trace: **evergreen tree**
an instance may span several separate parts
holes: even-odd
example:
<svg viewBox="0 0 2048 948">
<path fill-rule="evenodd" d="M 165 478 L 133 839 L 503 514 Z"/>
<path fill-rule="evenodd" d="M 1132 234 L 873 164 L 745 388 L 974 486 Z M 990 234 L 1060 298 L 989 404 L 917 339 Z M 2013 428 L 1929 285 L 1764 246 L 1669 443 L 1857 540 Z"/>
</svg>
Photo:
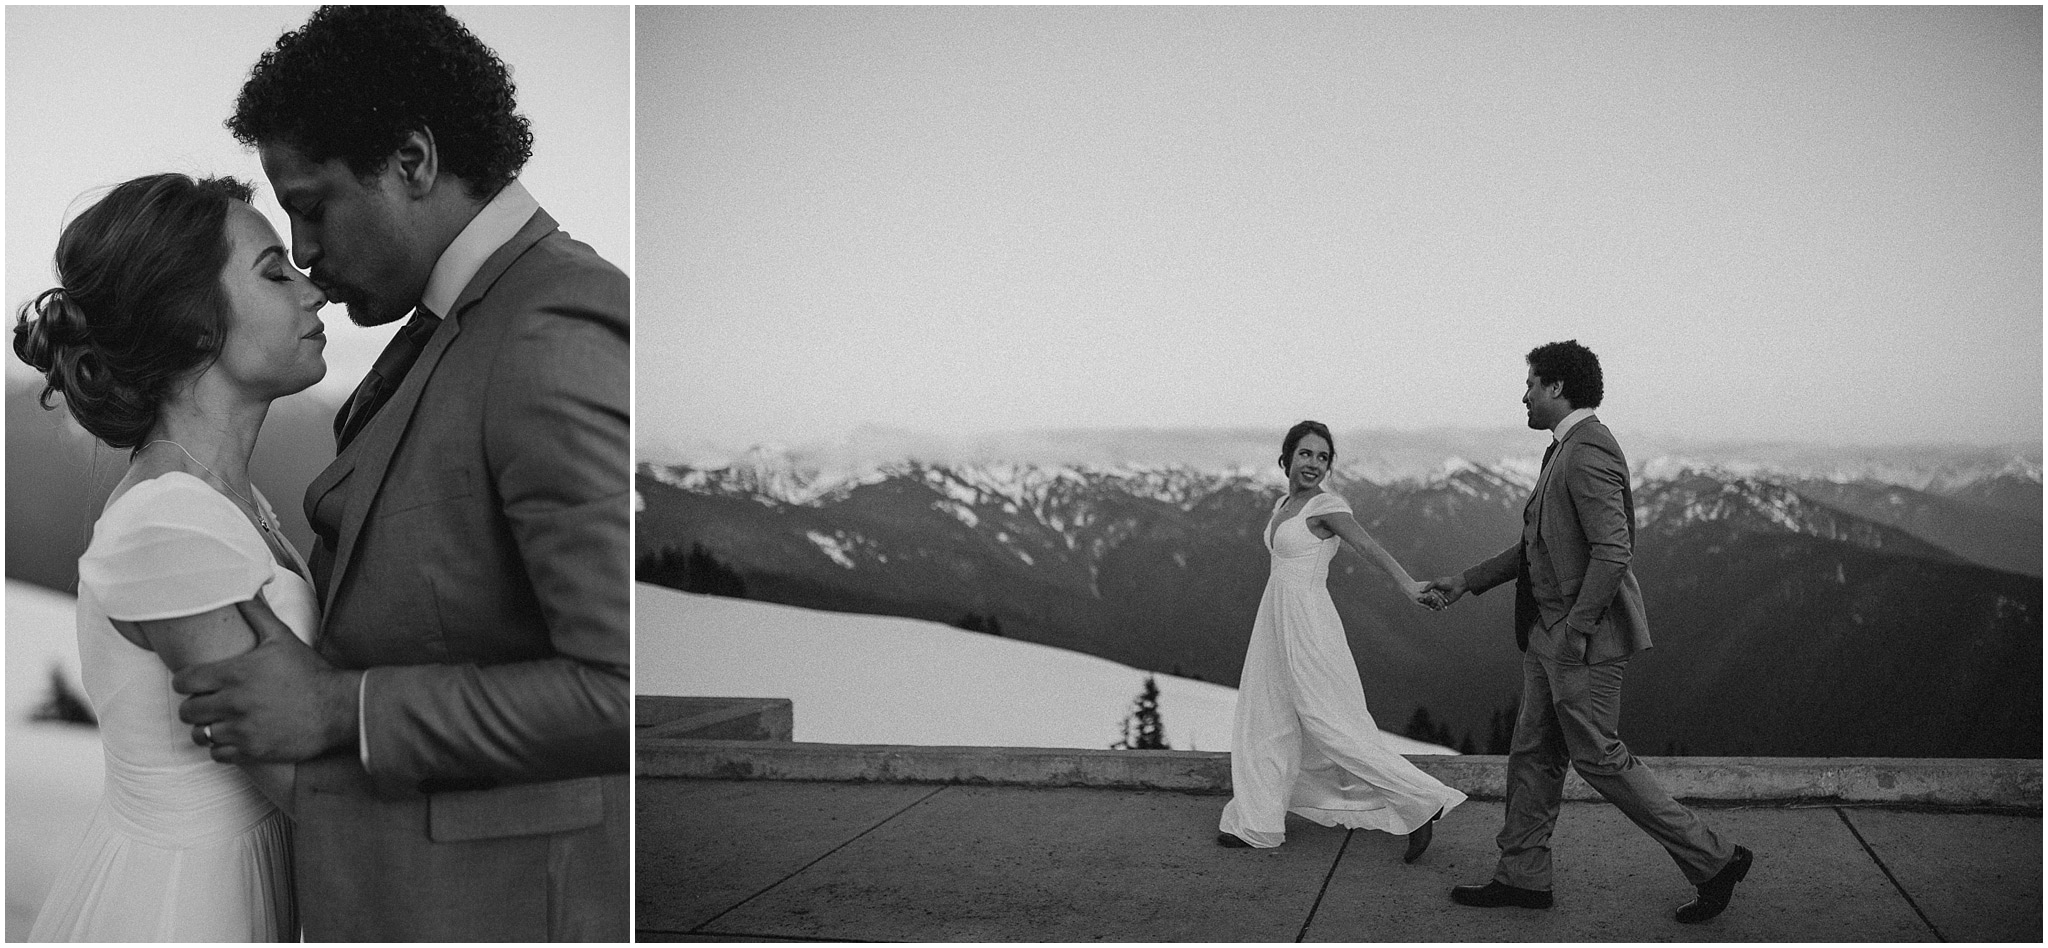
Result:
<svg viewBox="0 0 2048 948">
<path fill-rule="evenodd" d="M 701 544 L 694 543 L 686 562 L 684 591 L 746 599 L 746 586 L 740 575 L 734 570 L 719 561 Z"/>
<path fill-rule="evenodd" d="M 1486 754 L 1505 755 L 1510 753 L 1519 709 L 1517 704 L 1512 703 L 1494 711 L 1491 716 Z"/>
<path fill-rule="evenodd" d="M 1426 707 L 1417 706 L 1402 734 L 1414 740 L 1435 743 L 1437 734 L 1436 726 Z"/>
<path fill-rule="evenodd" d="M 639 581 L 689 592 L 741 598 L 746 598 L 745 582 L 737 571 L 725 565 L 700 543 L 693 543 L 687 554 L 672 546 L 665 546 L 658 551 L 644 556 L 636 563 L 636 577 Z"/>
<path fill-rule="evenodd" d="M 681 590 L 685 585 L 686 555 L 673 547 L 664 547 L 659 550 L 642 556 L 635 565 L 635 577 L 640 582 Z"/>
<path fill-rule="evenodd" d="M 950 624 L 955 627 L 968 631 L 985 633 L 999 637 L 1003 635 L 999 619 L 993 615 L 986 615 L 970 612 Z"/>
<path fill-rule="evenodd" d="M 1425 707 L 1418 707 L 1401 733 L 1407 737 L 1453 750 L 1462 746 L 1467 748 L 1471 747 L 1471 740 L 1469 735 L 1461 742 L 1454 734 L 1447 723 L 1435 720 Z M 1468 749 L 1462 752 L 1469 753 L 1473 752 Z"/>
<path fill-rule="evenodd" d="M 1155 749 L 1169 749 L 1164 736 L 1163 725 L 1158 707 L 1159 693 L 1154 676 L 1148 674 L 1133 711 L 1123 723 L 1123 739 L 1112 745 L 1112 749 L 1138 750 Z"/>
<path fill-rule="evenodd" d="M 97 720 L 87 703 L 70 689 L 62 673 L 60 666 L 53 664 L 50 673 L 50 696 L 33 710 L 30 716 L 31 720 L 76 724 L 97 728 Z"/>
</svg>

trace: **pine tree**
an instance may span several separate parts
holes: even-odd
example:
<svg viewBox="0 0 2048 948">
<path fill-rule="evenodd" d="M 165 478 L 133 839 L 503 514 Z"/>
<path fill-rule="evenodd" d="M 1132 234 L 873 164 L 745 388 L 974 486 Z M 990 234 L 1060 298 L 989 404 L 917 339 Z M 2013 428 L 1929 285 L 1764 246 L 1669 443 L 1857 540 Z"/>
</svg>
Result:
<svg viewBox="0 0 2048 948">
<path fill-rule="evenodd" d="M 738 573 L 718 560 L 701 544 L 694 543 L 686 561 L 684 590 L 688 591 L 737 598 L 746 598 L 746 585 Z"/>
<path fill-rule="evenodd" d="M 702 543 L 693 543 L 687 554 L 672 546 L 664 546 L 659 551 L 642 556 L 636 564 L 635 574 L 638 581 L 689 592 L 740 598 L 746 598 L 746 584 L 738 572 L 720 561 Z"/>
<path fill-rule="evenodd" d="M 1164 736 L 1162 719 L 1158 707 L 1159 693 L 1154 676 L 1148 674 L 1133 711 L 1123 722 L 1123 737 L 1111 748 L 1129 750 L 1169 749 Z"/>
<path fill-rule="evenodd" d="M 979 613 L 968 612 L 950 624 L 955 627 L 968 631 L 985 633 L 999 637 L 1003 635 L 999 619 L 992 614 L 985 616 Z"/>
<path fill-rule="evenodd" d="M 1491 716 L 1487 749 L 1487 754 L 1504 755 L 1510 753 L 1519 710 L 1518 705 L 1511 703 L 1493 712 Z"/>
<path fill-rule="evenodd" d="M 49 697 L 32 711 L 30 718 L 37 721 L 51 721 L 97 727 L 97 720 L 87 703 L 70 689 L 59 666 L 53 664 L 50 673 L 51 684 Z"/>
<path fill-rule="evenodd" d="M 1403 731 L 1403 735 L 1415 740 L 1434 743 L 1437 735 L 1437 729 L 1426 707 L 1417 707 Z"/>
<path fill-rule="evenodd" d="M 674 547 L 665 546 L 659 550 L 642 556 L 635 565 L 635 579 L 640 582 L 675 589 L 682 589 L 685 583 L 686 569 L 686 556 Z"/>
</svg>

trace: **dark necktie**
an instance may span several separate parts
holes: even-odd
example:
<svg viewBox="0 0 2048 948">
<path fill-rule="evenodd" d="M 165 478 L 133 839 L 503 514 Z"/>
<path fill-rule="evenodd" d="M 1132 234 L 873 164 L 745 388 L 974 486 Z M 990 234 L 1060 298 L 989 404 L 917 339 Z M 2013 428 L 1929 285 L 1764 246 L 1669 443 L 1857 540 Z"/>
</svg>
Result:
<svg viewBox="0 0 2048 948">
<path fill-rule="evenodd" d="M 1542 469 L 1547 469 L 1548 462 L 1554 454 L 1560 442 L 1554 438 L 1551 444 L 1546 448 L 1539 469 L 1539 478 Z"/>
<path fill-rule="evenodd" d="M 439 318 L 423 307 L 417 307 L 413 318 L 392 338 L 336 418 L 335 432 L 338 452 L 345 449 L 399 386 L 438 326 Z"/>
</svg>

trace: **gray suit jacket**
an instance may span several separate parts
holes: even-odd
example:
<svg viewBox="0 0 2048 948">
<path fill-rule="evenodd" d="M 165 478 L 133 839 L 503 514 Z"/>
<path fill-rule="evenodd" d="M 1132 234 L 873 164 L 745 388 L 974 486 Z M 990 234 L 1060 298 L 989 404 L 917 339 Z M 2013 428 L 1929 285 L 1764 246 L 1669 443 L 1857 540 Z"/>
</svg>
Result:
<svg viewBox="0 0 2048 948">
<path fill-rule="evenodd" d="M 311 564 L 324 605 L 320 651 L 338 666 L 367 670 L 362 719 L 370 761 L 366 772 L 354 748 L 302 764 L 298 772 L 296 862 L 300 909 L 308 940 L 628 940 L 629 599 L 628 280 L 538 211 L 517 235 L 489 258 L 446 315 L 399 389 L 309 488 L 305 507 L 319 537 Z"/>
<path fill-rule="evenodd" d="M 1563 661 L 1604 662 L 1652 647 L 1639 585 L 1629 567 L 1634 545 L 1634 513 L 1625 457 L 1610 431 L 1594 417 L 1588 417 L 1569 431 L 1546 466 L 1524 510 L 1524 535 L 1511 548 L 1464 572 L 1465 583 L 1476 595 L 1513 579 L 1536 604 L 1540 626 L 1528 643 Z M 1518 640 L 1530 630 L 1517 628 Z"/>
</svg>

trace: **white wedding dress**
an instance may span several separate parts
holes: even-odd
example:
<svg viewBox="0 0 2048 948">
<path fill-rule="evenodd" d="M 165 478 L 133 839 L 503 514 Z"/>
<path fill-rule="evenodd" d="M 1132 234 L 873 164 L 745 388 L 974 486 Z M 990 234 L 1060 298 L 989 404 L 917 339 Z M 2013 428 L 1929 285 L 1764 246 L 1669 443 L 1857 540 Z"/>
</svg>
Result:
<svg viewBox="0 0 2048 948">
<path fill-rule="evenodd" d="M 1308 527 L 1309 517 L 1351 511 L 1342 497 L 1326 491 L 1311 499 L 1298 515 L 1265 530 L 1271 569 L 1254 625 L 1239 688 L 1232 749 L 1233 797 L 1223 812 L 1220 829 L 1258 848 L 1274 847 L 1285 841 L 1284 818 L 1291 811 L 1322 825 L 1374 829 L 1404 836 L 1466 800 L 1466 795 L 1421 771 L 1384 742 L 1365 701 L 1361 680 L 1327 584 L 1328 568 L 1342 541 L 1336 536 L 1321 540 Z"/>
<path fill-rule="evenodd" d="M 80 565 L 77 629 L 83 684 L 99 722 L 106 771 L 102 797 L 81 842 L 37 915 L 30 941 L 154 942 L 298 941 L 299 932 L 293 896 L 289 821 L 259 792 L 240 768 L 213 762 L 176 715 L 181 697 L 170 689 L 171 672 L 157 656 L 122 637 L 109 618 L 143 621 L 193 615 L 262 595 L 274 612 L 304 640 L 317 628 L 317 598 L 304 576 L 277 564 L 259 533 L 234 503 L 192 475 L 175 471 L 135 485 L 105 508 Z M 277 520 L 260 492 L 256 498 L 273 524 Z M 293 550 L 294 565 L 307 569 Z"/>
</svg>

